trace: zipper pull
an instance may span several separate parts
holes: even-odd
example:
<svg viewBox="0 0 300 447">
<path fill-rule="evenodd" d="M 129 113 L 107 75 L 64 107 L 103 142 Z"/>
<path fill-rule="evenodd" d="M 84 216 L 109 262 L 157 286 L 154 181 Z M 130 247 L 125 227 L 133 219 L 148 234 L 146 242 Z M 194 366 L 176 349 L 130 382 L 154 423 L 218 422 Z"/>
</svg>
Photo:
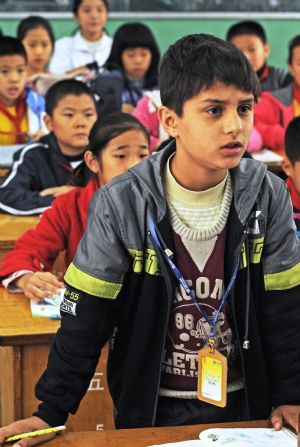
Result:
<svg viewBox="0 0 300 447">
<path fill-rule="evenodd" d="M 170 249 L 167 248 L 164 250 L 165 254 L 169 257 L 167 258 L 172 258 L 173 257 L 173 253 Z"/>
<path fill-rule="evenodd" d="M 248 350 L 250 349 L 250 341 L 248 340 L 244 340 L 243 345 L 243 349 Z"/>
</svg>

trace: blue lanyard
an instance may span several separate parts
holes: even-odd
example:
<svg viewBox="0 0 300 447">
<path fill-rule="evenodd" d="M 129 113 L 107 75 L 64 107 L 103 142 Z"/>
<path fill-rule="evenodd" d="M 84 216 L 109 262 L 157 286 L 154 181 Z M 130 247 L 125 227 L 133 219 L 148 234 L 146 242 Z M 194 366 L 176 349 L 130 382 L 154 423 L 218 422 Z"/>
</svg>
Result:
<svg viewBox="0 0 300 447">
<path fill-rule="evenodd" d="M 221 302 L 213 318 L 209 317 L 205 311 L 203 306 L 197 302 L 194 292 L 188 285 L 178 268 L 171 259 L 169 254 L 167 254 L 167 250 L 164 250 L 157 236 L 154 223 L 152 216 L 148 213 L 148 224 L 149 230 L 153 239 L 160 250 L 175 276 L 184 289 L 185 293 L 189 296 L 199 311 L 203 316 L 208 324 L 210 328 L 210 332 L 209 337 L 214 339 L 215 335 L 215 329 L 221 309 L 225 303 L 229 295 L 229 293 L 234 283 L 237 276 L 239 264 L 239 259 L 235 268 L 232 276 L 226 290 L 223 295 Z"/>
</svg>

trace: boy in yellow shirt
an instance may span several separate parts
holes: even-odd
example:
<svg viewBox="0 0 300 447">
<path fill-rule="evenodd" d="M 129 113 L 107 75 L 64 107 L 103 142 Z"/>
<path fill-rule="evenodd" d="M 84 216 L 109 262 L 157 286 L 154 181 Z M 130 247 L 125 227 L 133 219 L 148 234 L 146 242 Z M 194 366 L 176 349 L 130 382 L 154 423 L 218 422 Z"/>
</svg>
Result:
<svg viewBox="0 0 300 447">
<path fill-rule="evenodd" d="M 25 87 L 27 76 L 27 59 L 26 52 L 22 43 L 16 38 L 5 36 L 0 37 L 0 145 L 5 145 L 22 144 L 37 139 L 47 132 L 43 119 L 45 107 L 44 99 L 39 95 Z"/>
</svg>

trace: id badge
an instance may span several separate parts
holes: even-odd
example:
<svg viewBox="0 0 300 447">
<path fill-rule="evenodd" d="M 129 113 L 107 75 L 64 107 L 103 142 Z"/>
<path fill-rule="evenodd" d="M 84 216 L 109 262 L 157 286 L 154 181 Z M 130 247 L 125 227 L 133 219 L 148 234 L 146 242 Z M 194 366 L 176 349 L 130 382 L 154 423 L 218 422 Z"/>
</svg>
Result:
<svg viewBox="0 0 300 447">
<path fill-rule="evenodd" d="M 215 344 L 214 340 L 209 340 L 208 347 L 201 349 L 198 353 L 198 381 L 197 396 L 199 400 L 221 407 L 225 407 L 227 402 L 227 358 L 215 349 Z"/>
</svg>

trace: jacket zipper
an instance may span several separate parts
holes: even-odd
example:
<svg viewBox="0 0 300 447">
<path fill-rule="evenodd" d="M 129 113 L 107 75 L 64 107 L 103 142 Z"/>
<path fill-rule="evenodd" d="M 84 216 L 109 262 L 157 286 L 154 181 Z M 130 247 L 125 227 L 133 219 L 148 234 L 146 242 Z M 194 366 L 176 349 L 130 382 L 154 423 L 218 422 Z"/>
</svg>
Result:
<svg viewBox="0 0 300 447">
<path fill-rule="evenodd" d="M 161 368 L 164 357 L 164 349 L 166 337 L 167 336 L 168 324 L 172 303 L 172 282 L 169 275 L 168 266 L 164 263 L 166 262 L 157 247 L 153 240 L 151 235 L 149 235 L 157 256 L 161 263 L 161 268 L 164 272 L 164 276 L 166 281 L 167 294 L 168 302 L 168 313 L 166 322 L 164 330 L 163 341 L 163 346 L 160 361 L 160 365 L 158 373 L 156 380 L 157 385 L 155 399 L 153 409 L 153 413 L 151 425 L 154 427 L 156 418 L 157 409 L 159 394 L 159 379 L 161 375 Z"/>
<path fill-rule="evenodd" d="M 246 382 L 246 378 L 244 361 L 242 351 L 240 339 L 238 332 L 236 316 L 234 308 L 235 296 L 234 292 L 234 288 L 232 288 L 230 295 L 231 295 L 233 307 L 233 320 L 237 338 L 242 369 L 242 373 L 245 386 L 245 394 L 246 406 L 247 418 L 250 419 L 249 404 L 248 392 Z M 246 227 L 245 225 L 243 235 L 240 243 L 235 252 L 234 259 L 234 266 L 237 261 L 238 256 L 240 256 L 241 249 L 243 244 L 245 241 L 247 233 Z M 250 260 L 246 259 L 248 263 L 248 261 Z"/>
</svg>

